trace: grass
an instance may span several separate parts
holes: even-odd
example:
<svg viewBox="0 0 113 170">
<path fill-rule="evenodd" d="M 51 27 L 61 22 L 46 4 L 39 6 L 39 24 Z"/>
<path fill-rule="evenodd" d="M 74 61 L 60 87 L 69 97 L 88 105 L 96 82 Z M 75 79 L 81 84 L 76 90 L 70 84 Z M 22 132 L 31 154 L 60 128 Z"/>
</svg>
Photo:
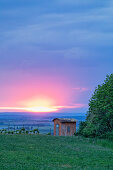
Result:
<svg viewBox="0 0 113 170">
<path fill-rule="evenodd" d="M 66 169 L 87 170 L 105 170 L 109 169 L 113 170 L 113 141 L 111 141 L 103 139 L 92 139 L 80 137 L 56 137 L 52 136 L 36 135 L 5 135 L 1 134 L 0 137 L 0 170 L 34 170 L 53 169 L 51 170 L 57 169 L 55 170 L 62 169 Z"/>
</svg>

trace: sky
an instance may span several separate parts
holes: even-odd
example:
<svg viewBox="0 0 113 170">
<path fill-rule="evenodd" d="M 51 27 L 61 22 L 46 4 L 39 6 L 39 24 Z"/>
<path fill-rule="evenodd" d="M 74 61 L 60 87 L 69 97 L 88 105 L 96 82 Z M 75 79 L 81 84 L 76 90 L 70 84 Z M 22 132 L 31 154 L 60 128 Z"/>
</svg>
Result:
<svg viewBox="0 0 113 170">
<path fill-rule="evenodd" d="M 0 0 L 0 112 L 25 111 L 41 112 L 82 113 L 87 112 L 89 100 L 98 84 L 101 84 L 104 80 L 107 74 L 113 73 L 113 1 L 111 0 L 69 0 L 4 0 Z"/>
</svg>

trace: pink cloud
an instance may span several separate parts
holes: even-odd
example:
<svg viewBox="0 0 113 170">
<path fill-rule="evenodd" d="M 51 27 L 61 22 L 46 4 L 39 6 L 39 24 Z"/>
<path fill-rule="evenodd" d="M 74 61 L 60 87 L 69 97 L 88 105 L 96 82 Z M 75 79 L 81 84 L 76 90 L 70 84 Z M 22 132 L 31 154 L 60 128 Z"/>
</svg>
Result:
<svg viewBox="0 0 113 170">
<path fill-rule="evenodd" d="M 53 108 L 62 109 L 73 109 L 76 108 L 74 109 L 79 108 L 87 107 L 87 104 L 74 104 L 72 105 L 68 105 L 60 106 L 56 106 Z"/>
</svg>

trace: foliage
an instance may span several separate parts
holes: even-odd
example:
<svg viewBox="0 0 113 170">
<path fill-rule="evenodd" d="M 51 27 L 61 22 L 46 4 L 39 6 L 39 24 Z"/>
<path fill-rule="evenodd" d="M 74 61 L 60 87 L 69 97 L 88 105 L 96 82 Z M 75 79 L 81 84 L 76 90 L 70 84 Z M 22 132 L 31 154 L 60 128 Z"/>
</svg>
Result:
<svg viewBox="0 0 113 170">
<path fill-rule="evenodd" d="M 30 131 L 26 130 L 26 134 L 30 133 L 28 132 Z"/>
<path fill-rule="evenodd" d="M 21 130 L 19 130 L 19 134 L 21 134 Z"/>
<path fill-rule="evenodd" d="M 25 132 L 25 128 L 24 127 L 20 129 L 22 130 L 20 131 Z"/>
<path fill-rule="evenodd" d="M 82 134 L 82 132 L 86 125 L 86 122 L 85 121 L 81 121 L 79 125 L 79 132 L 75 133 L 75 135 Z"/>
<path fill-rule="evenodd" d="M 113 140 L 113 131 L 109 132 L 107 132 L 103 134 L 100 136 L 98 137 L 102 138 L 106 138 L 110 140 Z"/>
<path fill-rule="evenodd" d="M 47 132 L 47 135 L 51 135 L 50 131 L 48 134 Z"/>
<path fill-rule="evenodd" d="M 38 128 L 34 129 L 33 128 L 33 133 L 35 133 L 39 134 L 39 132 Z"/>
<path fill-rule="evenodd" d="M 32 135 L 22 134 L 18 135 L 14 134 L 6 135 L 0 134 L 0 170 L 12 170 L 23 169 L 23 170 L 27 169 L 31 170 L 40 169 L 51 169 L 75 169 L 79 170 L 81 169 L 92 170 L 90 169 L 96 170 L 100 170 L 113 169 L 113 140 L 99 139 L 93 138 L 75 137 L 76 136 L 70 137 L 61 137 L 42 135 Z"/>
<path fill-rule="evenodd" d="M 85 122 L 81 124 L 79 130 L 80 134 L 81 134 L 87 137 L 89 136 L 91 137 L 102 136 L 100 135 L 107 133 L 105 132 L 109 132 L 113 131 L 113 74 L 112 74 L 109 76 L 107 75 L 106 79 L 102 85 L 98 85 L 98 87 L 96 88 L 94 93 L 89 102 L 89 108 L 86 120 Z"/>
<path fill-rule="evenodd" d="M 38 128 L 36 128 L 32 130 L 28 131 L 30 130 L 26 130 L 24 127 L 19 130 L 13 130 L 15 131 L 11 130 L 2 129 L 1 128 L 0 133 L 5 134 L 39 134 L 39 132 Z"/>
</svg>

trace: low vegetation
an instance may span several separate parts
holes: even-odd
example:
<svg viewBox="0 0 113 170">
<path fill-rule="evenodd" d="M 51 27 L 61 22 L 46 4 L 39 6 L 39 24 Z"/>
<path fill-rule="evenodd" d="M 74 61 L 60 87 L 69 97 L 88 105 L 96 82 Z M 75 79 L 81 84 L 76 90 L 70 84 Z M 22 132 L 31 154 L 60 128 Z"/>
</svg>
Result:
<svg viewBox="0 0 113 170">
<path fill-rule="evenodd" d="M 75 169 L 80 170 L 78 169 L 89 170 L 94 169 L 102 170 L 113 169 L 113 140 L 102 139 L 78 137 L 72 136 L 74 137 L 60 137 L 41 135 L 28 135 L 24 134 L 16 135 L 15 134 L 11 135 L 0 134 L 0 169 L 10 170 L 12 169 L 17 170 L 15 169 L 24 170 L 47 169 Z"/>
<path fill-rule="evenodd" d="M 2 134 L 39 134 L 39 130 L 36 128 L 32 130 L 26 130 L 24 127 L 19 130 L 11 130 L 1 129 L 0 132 Z"/>
</svg>

